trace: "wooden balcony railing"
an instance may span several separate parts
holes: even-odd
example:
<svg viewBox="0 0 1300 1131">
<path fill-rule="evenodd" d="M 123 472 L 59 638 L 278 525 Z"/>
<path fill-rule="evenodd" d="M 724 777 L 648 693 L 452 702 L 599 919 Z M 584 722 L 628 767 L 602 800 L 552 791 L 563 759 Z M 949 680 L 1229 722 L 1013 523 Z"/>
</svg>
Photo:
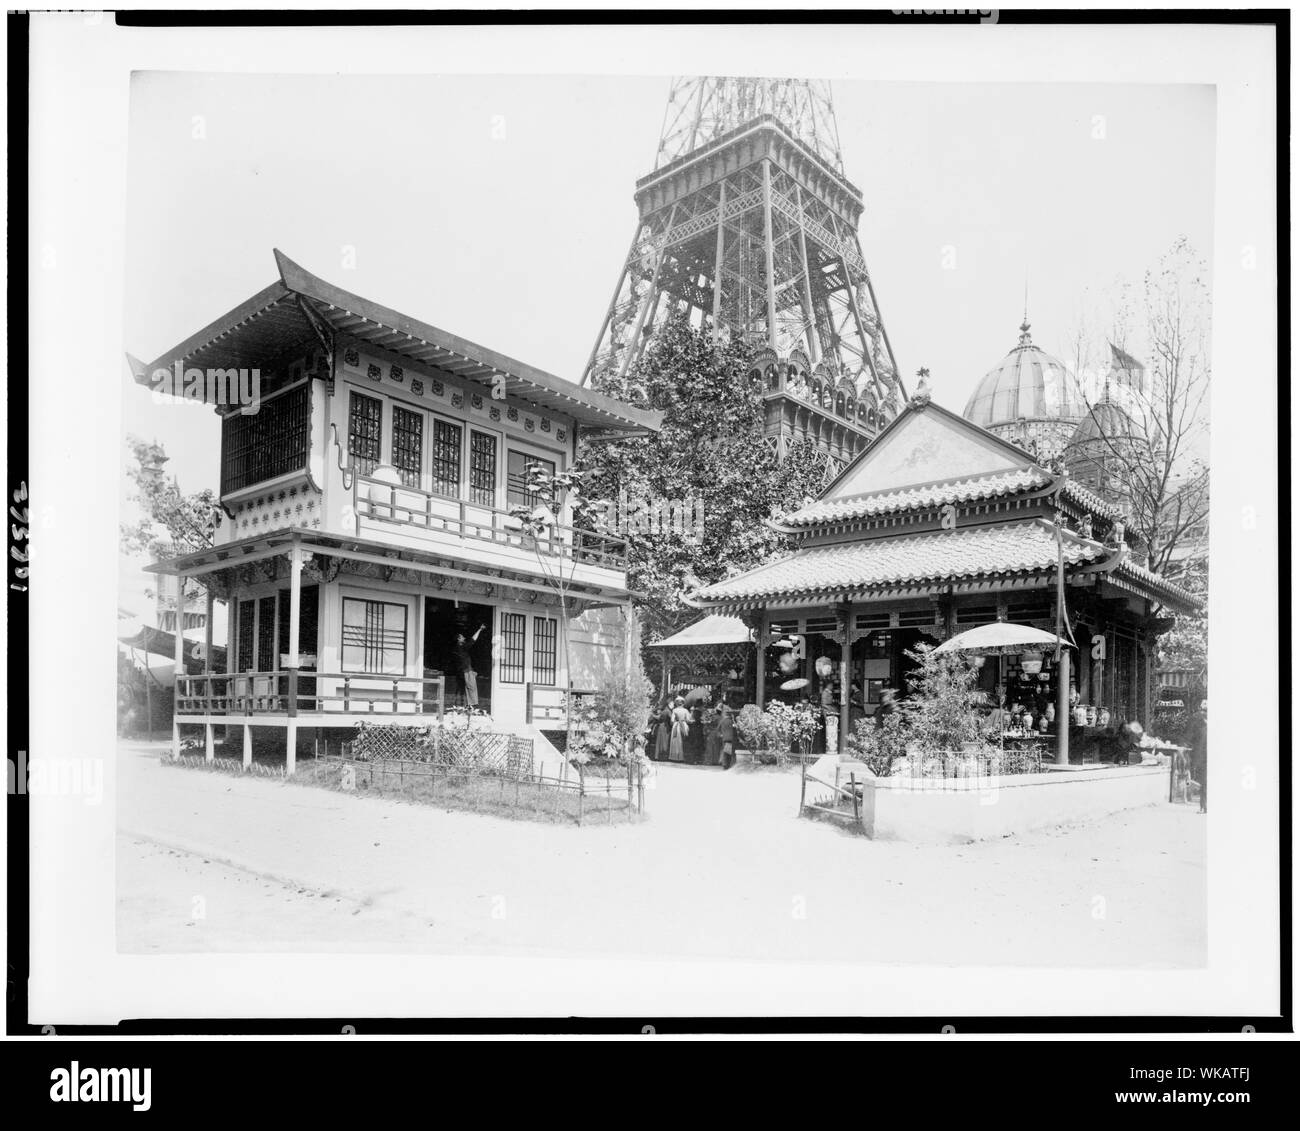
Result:
<svg viewBox="0 0 1300 1131">
<path fill-rule="evenodd" d="M 267 715 L 296 716 L 302 714 L 415 714 L 442 717 L 445 703 L 445 677 L 416 677 L 369 674 L 279 670 L 266 672 L 202 674 L 178 677 L 175 702 L 177 715 Z"/>
<path fill-rule="evenodd" d="M 547 534 L 537 537 L 522 529 L 520 520 L 505 510 L 357 475 L 353 486 L 355 512 L 358 516 L 425 531 L 445 533 L 462 539 L 518 548 L 526 551 L 620 571 L 627 569 L 627 541 L 616 536 L 555 525 Z"/>
</svg>

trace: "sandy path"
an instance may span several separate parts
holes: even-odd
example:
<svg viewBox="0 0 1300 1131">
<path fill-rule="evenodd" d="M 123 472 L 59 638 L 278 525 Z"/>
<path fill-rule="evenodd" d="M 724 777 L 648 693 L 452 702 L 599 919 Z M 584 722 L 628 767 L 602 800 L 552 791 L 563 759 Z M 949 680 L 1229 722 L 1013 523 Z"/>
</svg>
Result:
<svg viewBox="0 0 1300 1131">
<path fill-rule="evenodd" d="M 796 820 L 798 779 L 774 773 L 663 767 L 648 800 L 651 817 L 644 824 L 570 828 L 501 819 L 278 783 L 164 767 L 140 744 L 124 744 L 119 769 L 119 948 L 125 951 L 436 951 L 494 953 L 605 953 L 820 960 L 828 956 L 872 962 L 1094 966 L 1199 966 L 1204 961 L 1204 820 L 1191 807 L 1159 806 L 1133 811 L 1087 827 L 1064 828 L 957 848 L 866 841 L 820 823 Z"/>
</svg>

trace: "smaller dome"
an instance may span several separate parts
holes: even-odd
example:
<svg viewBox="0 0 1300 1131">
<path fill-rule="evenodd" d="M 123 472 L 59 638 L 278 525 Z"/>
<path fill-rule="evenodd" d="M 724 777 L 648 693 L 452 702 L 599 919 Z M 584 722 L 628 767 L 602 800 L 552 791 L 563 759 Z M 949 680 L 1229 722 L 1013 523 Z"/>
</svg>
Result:
<svg viewBox="0 0 1300 1131">
<path fill-rule="evenodd" d="M 1090 408 L 1074 430 L 1068 443 L 1071 448 L 1098 440 L 1139 440 L 1139 430 L 1129 413 L 1113 400 L 1105 399 Z"/>
</svg>

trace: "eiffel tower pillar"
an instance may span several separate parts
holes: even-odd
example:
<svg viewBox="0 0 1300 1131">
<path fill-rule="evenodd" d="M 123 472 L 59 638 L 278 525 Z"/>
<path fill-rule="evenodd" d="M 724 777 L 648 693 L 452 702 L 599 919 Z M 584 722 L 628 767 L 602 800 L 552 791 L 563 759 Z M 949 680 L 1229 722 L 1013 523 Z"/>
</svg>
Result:
<svg viewBox="0 0 1300 1131">
<path fill-rule="evenodd" d="M 757 364 L 766 393 L 799 402 L 799 411 L 788 413 L 777 403 L 768 406 L 773 439 L 781 420 L 803 421 L 794 438 L 845 435 L 847 455 L 858 451 L 901 409 L 906 397 L 856 232 L 864 204 L 862 193 L 844 174 L 828 84 L 813 81 L 708 77 L 674 80 L 655 169 L 636 182 L 637 226 L 582 381 L 610 394 L 626 394 L 629 375 L 667 319 L 682 311 L 695 327 L 708 330 L 716 342 L 740 341 L 763 356 Z"/>
</svg>

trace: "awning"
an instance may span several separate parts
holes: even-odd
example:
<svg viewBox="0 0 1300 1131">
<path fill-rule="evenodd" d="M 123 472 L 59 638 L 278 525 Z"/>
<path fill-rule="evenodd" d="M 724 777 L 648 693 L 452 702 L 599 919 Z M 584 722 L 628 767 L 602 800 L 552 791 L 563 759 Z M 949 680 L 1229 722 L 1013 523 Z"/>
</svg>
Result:
<svg viewBox="0 0 1300 1131">
<path fill-rule="evenodd" d="M 740 617 L 715 614 L 705 617 L 665 639 L 649 643 L 647 647 L 666 648 L 734 644 L 751 642 L 751 630 Z"/>
<path fill-rule="evenodd" d="M 158 655 L 174 660 L 175 648 L 175 634 L 144 625 L 134 636 L 119 636 L 119 642 L 131 648 L 138 649 L 148 654 Z M 185 639 L 182 645 L 184 663 L 188 670 L 201 671 L 204 665 L 204 642 Z M 211 664 L 214 671 L 224 668 L 226 651 L 224 647 L 213 645 Z"/>
</svg>

